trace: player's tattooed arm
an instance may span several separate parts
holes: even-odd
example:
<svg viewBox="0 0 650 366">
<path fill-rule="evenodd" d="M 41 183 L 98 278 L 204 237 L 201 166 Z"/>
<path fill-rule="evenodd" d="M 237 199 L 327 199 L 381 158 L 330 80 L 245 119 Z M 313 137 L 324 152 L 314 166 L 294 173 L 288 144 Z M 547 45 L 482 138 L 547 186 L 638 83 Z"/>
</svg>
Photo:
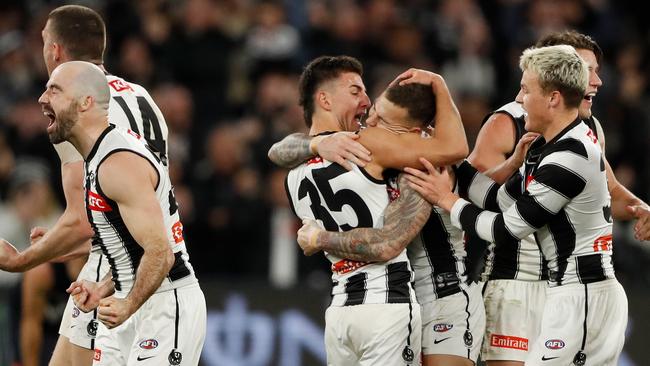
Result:
<svg viewBox="0 0 650 366">
<path fill-rule="evenodd" d="M 298 240 L 306 255 L 310 255 L 322 250 L 340 257 L 360 261 L 387 261 L 399 255 L 406 246 L 412 241 L 422 228 L 428 219 L 431 213 L 432 206 L 407 184 L 405 178 L 400 175 L 399 184 L 401 194 L 399 198 L 391 203 L 385 210 L 384 226 L 380 229 L 368 228 L 362 228 L 344 232 L 330 232 L 320 229 L 313 221 L 305 224 L 300 230 Z"/>
<path fill-rule="evenodd" d="M 292 168 L 297 166 L 314 155 L 310 147 L 311 137 L 303 133 L 294 133 L 275 143 L 268 152 L 269 159 L 274 163 L 285 168 Z"/>
<path fill-rule="evenodd" d="M 327 160 L 337 163 L 343 166 L 348 170 L 352 169 L 351 162 L 363 168 L 370 159 L 370 152 L 362 145 L 356 141 L 360 136 L 353 132 L 339 132 L 328 135 L 321 135 L 313 137 L 300 133 L 295 133 L 286 137 L 281 141 L 274 144 L 270 149 L 268 153 L 269 159 L 279 166 L 286 168 L 294 168 L 306 160 L 316 155 L 320 156 Z"/>
</svg>

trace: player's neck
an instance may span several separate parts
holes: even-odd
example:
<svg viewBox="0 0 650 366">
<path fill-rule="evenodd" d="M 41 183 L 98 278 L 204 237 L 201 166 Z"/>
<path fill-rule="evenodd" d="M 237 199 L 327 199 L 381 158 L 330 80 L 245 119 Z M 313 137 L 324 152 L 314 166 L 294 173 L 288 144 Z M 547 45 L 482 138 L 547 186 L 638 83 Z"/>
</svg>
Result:
<svg viewBox="0 0 650 366">
<path fill-rule="evenodd" d="M 332 116 L 328 114 L 318 112 L 313 115 L 312 120 L 312 125 L 309 134 L 312 136 L 325 132 L 336 131 L 342 131 L 341 127 L 337 120 Z"/>
<path fill-rule="evenodd" d="M 558 113 L 553 120 L 542 134 L 546 141 L 550 141 L 554 138 L 568 126 L 575 121 L 578 116 L 577 108 L 572 110 L 568 110 L 564 112 Z"/>
<path fill-rule="evenodd" d="M 73 130 L 73 132 L 69 139 L 69 141 L 77 150 L 82 156 L 86 160 L 95 145 L 101 134 L 105 131 L 108 126 L 108 117 L 104 115 L 94 116 L 94 121 L 89 121 L 90 118 L 80 119 L 77 123 Z"/>
</svg>

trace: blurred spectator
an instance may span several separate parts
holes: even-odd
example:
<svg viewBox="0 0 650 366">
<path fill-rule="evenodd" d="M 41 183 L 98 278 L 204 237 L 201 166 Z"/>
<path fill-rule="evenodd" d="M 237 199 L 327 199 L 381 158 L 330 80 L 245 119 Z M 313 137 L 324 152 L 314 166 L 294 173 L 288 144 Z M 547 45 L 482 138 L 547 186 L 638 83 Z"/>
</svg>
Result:
<svg viewBox="0 0 650 366">
<path fill-rule="evenodd" d="M 55 223 L 61 212 L 50 185 L 50 169 L 40 160 L 20 158 L 16 163 L 15 169 L 11 173 L 7 189 L 7 202 L 0 204 L 0 237 L 6 239 L 12 243 L 21 251 L 30 244 L 29 233 L 34 226 L 50 227 Z M 16 322 L 20 317 L 20 289 L 19 282 L 22 276 L 18 273 L 12 273 L 0 271 L 0 293 L 11 295 L 0 297 L 0 311 L 10 311 L 10 316 L 0 316 L 14 321 L 0 328 L 0 332 L 11 332 L 11 334 L 19 334 L 17 330 L 19 326 Z M 14 337 L 9 337 L 13 344 L 2 346 L 13 350 L 13 358 L 17 359 L 19 354 L 18 339 Z M 48 355 L 52 353 L 54 344 L 52 342 Z M 36 338 L 35 343 L 40 343 Z"/>
</svg>

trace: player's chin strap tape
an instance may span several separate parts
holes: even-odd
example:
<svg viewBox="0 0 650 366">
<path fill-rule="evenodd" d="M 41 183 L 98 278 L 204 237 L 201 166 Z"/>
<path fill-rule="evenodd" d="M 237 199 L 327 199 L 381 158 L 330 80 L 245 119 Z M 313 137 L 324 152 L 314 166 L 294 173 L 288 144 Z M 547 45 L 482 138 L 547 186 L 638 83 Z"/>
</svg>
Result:
<svg viewBox="0 0 650 366">
<path fill-rule="evenodd" d="M 583 352 L 585 348 L 586 343 L 587 331 L 587 326 L 588 304 L 588 284 L 584 284 L 585 292 L 585 310 L 583 328 L 583 337 L 582 341 L 581 348 L 576 354 L 573 361 L 573 365 L 578 366 L 584 366 L 586 362 L 587 357 L 585 353 Z"/>
</svg>

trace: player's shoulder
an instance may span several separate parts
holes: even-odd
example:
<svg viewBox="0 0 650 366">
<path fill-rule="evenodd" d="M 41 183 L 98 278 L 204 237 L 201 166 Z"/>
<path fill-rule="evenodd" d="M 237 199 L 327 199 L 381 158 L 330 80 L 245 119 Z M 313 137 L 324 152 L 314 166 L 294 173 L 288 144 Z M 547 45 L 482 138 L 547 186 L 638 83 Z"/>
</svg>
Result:
<svg viewBox="0 0 650 366">
<path fill-rule="evenodd" d="M 106 76 L 110 90 L 112 95 L 126 94 L 131 93 L 137 96 L 144 96 L 149 97 L 149 93 L 144 87 L 140 85 L 126 80 L 120 77 L 115 75 L 110 74 Z"/>
</svg>

